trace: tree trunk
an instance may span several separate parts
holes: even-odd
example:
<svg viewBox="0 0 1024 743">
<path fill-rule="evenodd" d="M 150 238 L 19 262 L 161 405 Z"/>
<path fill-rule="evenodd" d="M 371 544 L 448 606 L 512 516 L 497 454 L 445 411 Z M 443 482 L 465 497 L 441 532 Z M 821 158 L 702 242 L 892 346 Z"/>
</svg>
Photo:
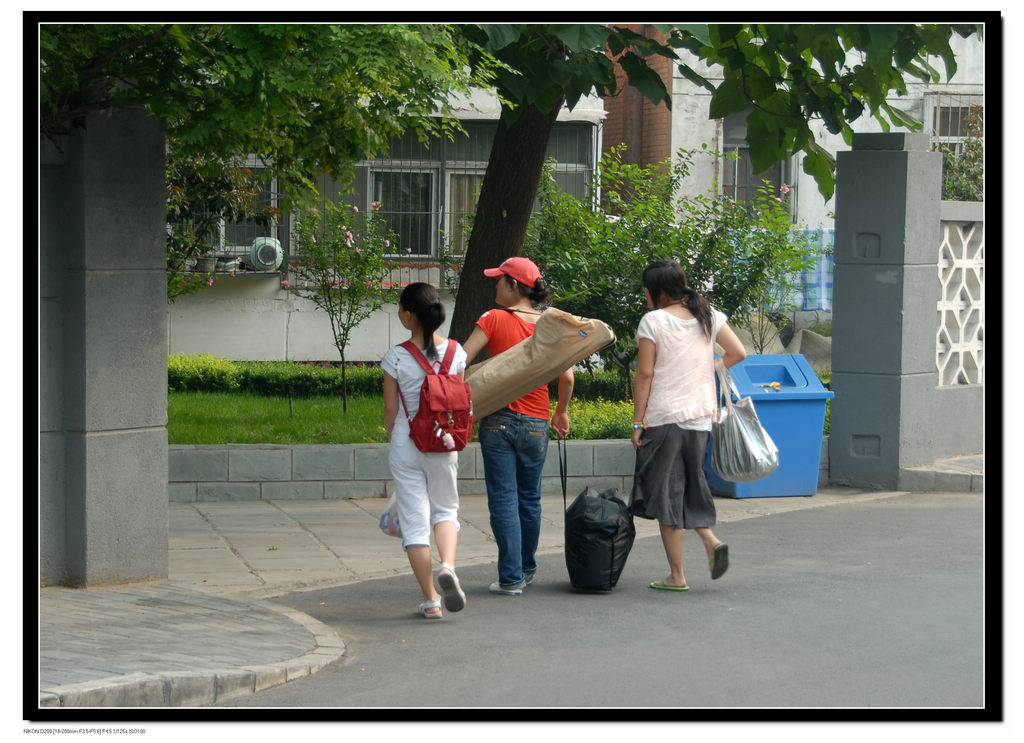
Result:
<svg viewBox="0 0 1024 743">
<path fill-rule="evenodd" d="M 479 315 L 494 305 L 493 282 L 482 275 L 484 269 L 497 266 L 508 257 L 520 255 L 544 165 L 548 142 L 561 105 L 560 101 L 546 114 L 534 106 L 525 107 L 512 125 L 506 125 L 506 111 L 503 107 L 482 185 L 463 267 L 449 335 L 462 343 L 468 338 Z"/>
</svg>

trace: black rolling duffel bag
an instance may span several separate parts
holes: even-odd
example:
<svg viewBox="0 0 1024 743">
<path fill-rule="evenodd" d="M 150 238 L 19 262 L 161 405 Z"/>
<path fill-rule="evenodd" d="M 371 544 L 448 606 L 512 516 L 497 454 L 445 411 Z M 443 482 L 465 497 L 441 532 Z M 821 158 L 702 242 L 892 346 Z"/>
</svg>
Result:
<svg viewBox="0 0 1024 743">
<path fill-rule="evenodd" d="M 608 592 L 614 588 L 624 567 L 635 537 L 635 529 L 632 516 L 627 505 L 618 495 L 618 489 L 613 488 L 600 493 L 588 485 L 565 511 L 564 531 L 566 565 L 573 588 L 583 591 Z M 566 451 L 564 442 L 559 440 L 559 460 L 563 493 L 563 507 L 566 503 Z"/>
</svg>

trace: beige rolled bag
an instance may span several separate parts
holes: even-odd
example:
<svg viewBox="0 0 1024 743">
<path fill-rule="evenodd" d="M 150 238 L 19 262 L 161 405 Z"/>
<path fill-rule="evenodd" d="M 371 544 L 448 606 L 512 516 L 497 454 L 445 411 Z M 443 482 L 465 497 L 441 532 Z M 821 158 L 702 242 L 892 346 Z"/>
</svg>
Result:
<svg viewBox="0 0 1024 743">
<path fill-rule="evenodd" d="M 536 324 L 533 335 L 503 352 L 466 369 L 465 379 L 470 386 L 474 417 L 478 420 L 499 410 L 526 394 L 548 383 L 578 362 L 615 343 L 616 337 L 610 326 L 599 320 L 579 317 L 555 308 L 549 308 L 543 312 Z"/>
</svg>

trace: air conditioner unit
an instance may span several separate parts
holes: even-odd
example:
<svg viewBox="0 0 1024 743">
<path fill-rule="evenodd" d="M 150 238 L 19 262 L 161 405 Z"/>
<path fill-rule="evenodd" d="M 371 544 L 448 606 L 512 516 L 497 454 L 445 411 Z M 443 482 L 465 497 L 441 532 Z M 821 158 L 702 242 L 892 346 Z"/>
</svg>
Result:
<svg viewBox="0 0 1024 743">
<path fill-rule="evenodd" d="M 252 268 L 258 271 L 276 271 L 280 266 L 283 259 L 283 252 L 280 241 L 274 238 L 266 237 L 257 237 L 252 243 L 250 250 L 248 262 Z"/>
</svg>

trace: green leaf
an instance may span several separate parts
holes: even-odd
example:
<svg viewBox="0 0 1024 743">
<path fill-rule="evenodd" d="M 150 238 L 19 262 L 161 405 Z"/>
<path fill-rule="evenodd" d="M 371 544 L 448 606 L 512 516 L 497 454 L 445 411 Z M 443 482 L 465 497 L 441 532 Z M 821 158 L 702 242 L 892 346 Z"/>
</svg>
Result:
<svg viewBox="0 0 1024 743">
<path fill-rule="evenodd" d="M 830 160 L 828 153 L 815 143 L 811 143 L 810 150 L 806 150 L 803 165 L 804 172 L 814 178 L 818 185 L 820 193 L 824 196 L 826 200 L 831 199 L 834 194 L 835 183 L 834 176 L 834 161 Z"/>
<path fill-rule="evenodd" d="M 627 74 L 630 84 L 637 88 L 644 96 L 656 104 L 664 100 L 670 105 L 670 96 L 661 77 L 647 65 L 644 59 L 632 53 L 628 53 L 620 59 L 620 64 Z"/>
<path fill-rule="evenodd" d="M 733 75 L 727 77 L 717 88 L 710 103 L 709 116 L 714 119 L 724 118 L 730 114 L 745 110 L 751 104 L 742 88 L 742 82 L 738 76 Z"/>
<path fill-rule="evenodd" d="M 488 38 L 485 48 L 489 51 L 498 51 L 517 43 L 523 34 L 523 26 L 514 24 L 486 24 L 481 26 Z"/>
<path fill-rule="evenodd" d="M 570 51 L 575 52 L 594 50 L 603 50 L 607 44 L 611 32 L 607 27 L 599 24 L 575 24 L 573 25 L 550 25 L 546 27 L 549 32 L 565 44 Z"/>
<path fill-rule="evenodd" d="M 707 47 L 713 46 L 709 29 L 708 24 L 683 24 L 674 27 L 683 33 L 688 34 L 697 40 L 702 44 Z"/>
<path fill-rule="evenodd" d="M 716 92 L 716 88 L 713 83 L 692 69 L 689 65 L 683 64 L 677 66 L 678 71 L 688 80 L 712 93 Z"/>
<path fill-rule="evenodd" d="M 920 130 L 923 126 L 922 122 L 908 112 L 898 109 L 886 103 L 882 105 L 894 123 L 914 131 Z"/>
</svg>

